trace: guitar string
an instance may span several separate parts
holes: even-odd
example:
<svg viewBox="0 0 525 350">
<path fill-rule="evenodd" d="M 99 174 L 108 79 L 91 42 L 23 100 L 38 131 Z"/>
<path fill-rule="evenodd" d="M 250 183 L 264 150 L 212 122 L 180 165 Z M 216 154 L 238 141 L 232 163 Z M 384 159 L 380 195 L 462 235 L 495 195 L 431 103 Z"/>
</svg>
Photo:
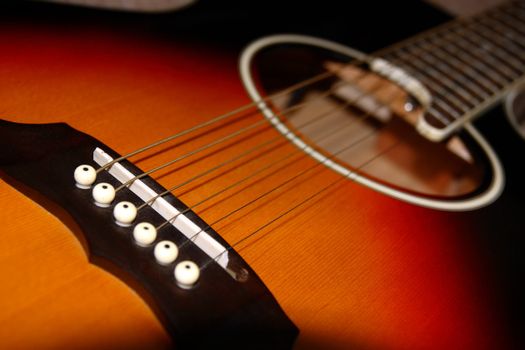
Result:
<svg viewBox="0 0 525 350">
<path fill-rule="evenodd" d="M 450 88 L 450 84 L 445 84 L 449 77 L 439 79 L 439 76 L 426 72 L 430 69 L 424 70 L 420 65 L 415 65 L 413 61 L 404 58 L 402 52 L 399 51 L 389 57 L 389 60 L 398 66 L 410 72 L 411 75 L 423 82 L 428 89 L 432 91 L 433 97 L 442 98 L 448 101 L 456 98 L 456 94 L 461 94 L 468 101 L 469 105 L 464 107 L 465 111 L 471 108 L 469 107 L 475 105 L 466 92 L 461 88 L 454 89 Z M 455 105 L 461 108 L 460 103 L 456 102 Z M 395 58 L 396 55 L 400 58 Z"/>
<path fill-rule="evenodd" d="M 471 103 L 473 99 L 471 94 L 462 88 L 446 76 L 440 73 L 430 65 L 426 65 L 419 61 L 399 59 L 390 56 L 389 59 L 396 64 L 409 72 L 413 76 L 423 82 L 433 95 L 433 103 L 427 111 L 430 115 L 438 119 L 445 126 L 451 121 L 443 115 L 448 115 L 453 117 L 454 113 L 447 110 L 453 107 L 448 107 L 447 102 L 451 100 L 451 96 L 459 95 Z M 402 55 L 398 51 L 395 55 Z M 448 101 L 443 102 L 442 100 Z"/>
<path fill-rule="evenodd" d="M 511 45 L 502 45 L 500 48 L 502 52 L 496 51 L 489 53 L 494 56 L 502 63 L 503 63 L 508 70 L 513 70 L 521 72 L 522 68 L 522 65 L 519 60 L 523 61 L 523 49 L 525 46 L 522 42 L 524 40 L 525 34 L 518 33 L 519 29 L 517 27 L 509 25 L 509 23 L 502 22 L 500 18 L 496 17 L 497 18 L 487 18 L 476 23 L 477 25 L 487 26 L 487 21 L 494 24 L 495 30 L 502 36 L 507 38 L 507 42 Z M 458 31 L 460 35 L 464 36 L 466 40 L 476 43 L 481 36 L 478 35 L 478 39 L 468 37 L 463 29 L 462 31 Z M 519 52 L 515 56 L 511 47 L 515 47 Z M 492 44 L 498 47 L 500 43 L 495 43 L 492 39 Z M 485 37 L 490 35 L 485 31 L 483 31 Z M 521 45 L 521 49 L 516 47 Z M 525 21 L 520 24 L 524 25 Z M 485 48 L 482 45 L 481 48 Z M 487 49 L 486 52 L 490 52 Z"/>
<path fill-rule="evenodd" d="M 266 227 L 267 227 L 273 223 L 309 201 L 318 195 L 324 192 L 338 183 L 342 181 L 347 178 L 351 177 L 347 175 L 347 176 L 342 177 L 321 189 L 308 197 L 304 200 L 283 212 L 273 219 L 263 225 L 254 231 L 235 243 L 231 246 L 225 249 L 225 251 L 221 253 L 213 259 L 212 259 L 203 266 L 202 269 L 205 269 L 209 264 L 217 259 L 226 252 L 230 250 L 252 237 Z M 394 148 L 397 144 L 391 146 L 387 151 L 381 152 L 361 165 L 349 175 L 354 175 L 353 179 L 355 178 L 357 171 L 361 169 L 365 166 L 373 161 L 388 151 Z M 200 232 L 194 235 L 195 238 L 203 229 Z M 239 208 L 234 211 L 240 210 Z M 207 225 L 211 228 L 211 225 Z M 240 207 L 242 208 L 246 206 Z M 213 222 L 216 223 L 217 221 Z"/>
<path fill-rule="evenodd" d="M 439 46 L 434 42 L 446 42 L 441 38 L 433 42 L 428 41 L 417 46 L 412 46 L 411 48 L 399 53 L 400 60 L 406 62 L 404 63 L 410 62 L 416 57 L 420 58 L 426 63 L 435 66 L 442 65 L 442 67 L 436 69 L 444 74 L 444 75 L 453 80 L 461 68 L 465 73 L 466 79 L 460 81 L 458 85 L 467 84 L 478 83 L 488 89 L 493 93 L 497 92 L 501 87 L 496 85 L 493 83 L 494 79 L 488 76 L 488 69 L 485 69 L 483 73 L 480 68 L 477 67 L 463 64 L 459 59 L 453 56 L 449 59 L 445 61 L 444 58 L 448 58 L 450 55 L 443 50 L 443 46 Z M 511 82 L 509 81 L 504 83 L 507 84 Z"/>
<path fill-rule="evenodd" d="M 459 30 L 464 33 L 464 27 L 476 25 L 483 20 L 491 19 L 488 17 L 504 11 L 508 6 L 501 6 L 488 13 L 459 20 L 453 22 L 453 24 L 444 30 L 435 32 L 430 35 L 421 38 L 412 42 L 411 45 L 401 46 L 400 49 L 404 49 L 410 52 L 410 48 L 418 48 L 425 45 L 431 45 L 441 50 L 446 49 L 446 47 L 439 46 L 432 42 L 438 41 L 442 42 L 445 37 L 450 36 L 455 36 L 457 39 L 460 36 L 465 36 L 465 39 L 470 40 L 471 35 L 465 35 L 470 34 L 483 35 L 487 32 L 482 28 L 475 29 L 475 31 L 463 34 L 456 32 Z M 507 46 L 501 45 L 495 40 L 491 41 L 485 38 L 485 41 L 489 41 L 494 45 L 505 50 Z M 449 59 L 453 60 L 457 60 L 456 54 L 446 54 Z M 427 50 L 426 52 L 431 55 L 435 55 L 435 51 Z M 443 59 L 438 63 L 448 64 L 447 60 Z M 455 40 L 449 40 L 451 44 L 456 45 Z M 482 75 L 487 73 L 486 70 L 479 71 Z M 486 59 L 486 57 L 479 57 L 482 61 Z M 395 54 L 397 53 L 391 50 L 390 54 Z M 464 54 L 472 54 L 470 51 Z M 522 68 L 518 71 L 522 74 Z M 483 44 L 479 46 L 483 49 Z M 493 90 L 489 89 L 489 90 L 492 94 Z M 487 53 L 492 55 L 495 53 Z M 506 62 L 507 65 L 510 62 Z M 432 67 L 435 64 L 431 64 Z"/>
<path fill-rule="evenodd" d="M 257 145 L 249 150 L 244 152 L 198 174 L 191 178 L 168 189 L 163 192 L 158 194 L 138 207 L 137 210 L 140 210 L 153 203 L 159 198 L 164 196 L 183 186 L 231 163 L 262 148 L 267 145 L 283 139 L 283 137 L 294 132 L 290 130 L 285 133 L 281 134 L 270 140 Z M 371 87 L 369 91 L 361 90 L 356 96 L 330 111 L 324 112 L 320 115 L 315 117 L 308 121 L 295 127 L 295 129 L 299 131 L 312 124 L 320 122 L 334 112 L 341 109 L 347 108 L 349 105 L 357 103 L 364 98 L 370 97 L 370 93 L 375 91 L 381 88 L 381 82 L 378 82 Z M 304 106 L 317 100 L 319 100 L 319 96 L 316 96 L 316 98 L 305 103 L 299 104 L 294 106 Z M 282 144 L 284 145 L 288 144 L 288 140 Z M 285 114 L 281 112 L 275 114 Z M 320 96 L 327 95 L 325 93 Z"/>
<path fill-rule="evenodd" d="M 328 71 L 293 85 L 278 92 L 247 104 L 200 124 L 194 126 L 145 146 L 119 157 L 96 169 L 97 174 L 102 171 L 106 170 L 116 163 L 153 148 L 182 137 L 205 127 L 212 125 L 249 109 L 249 108 L 256 107 L 262 103 L 294 91 L 336 75 L 338 70 L 333 71 Z M 427 35 L 439 33 L 441 30 L 467 22 L 481 16 L 474 16 L 467 18 L 462 18 L 447 22 L 435 27 L 422 32 L 419 34 L 406 39 L 378 51 L 371 55 L 379 56 L 384 53 L 392 51 L 398 47 L 411 43 Z M 367 63 L 354 59 L 346 64 Z M 510 4 L 504 4 L 499 7 L 499 10 Z M 338 69 L 343 69 L 343 66 Z"/>
<path fill-rule="evenodd" d="M 381 56 L 397 49 L 414 43 L 422 39 L 431 38 L 432 36 L 439 35 L 444 31 L 454 27 L 460 26 L 490 15 L 491 13 L 504 11 L 508 7 L 515 6 L 512 1 L 505 3 L 493 7 L 490 11 L 467 17 L 460 17 L 450 20 L 426 30 L 424 30 L 415 35 L 379 50 L 374 52 L 372 56 Z"/>
<path fill-rule="evenodd" d="M 212 259 L 202 267 L 202 269 L 206 268 L 209 264 L 219 258 L 221 255 L 237 246 L 251 237 L 252 237 L 263 229 L 301 206 L 338 183 L 349 177 L 350 176 L 344 176 L 311 195 L 304 200 L 288 209 L 243 238 L 232 245 L 213 259 Z M 117 162 L 154 147 L 179 137 L 206 126 L 227 118 L 224 114 L 223 117 L 218 117 L 208 122 L 182 132 L 152 144 L 122 157 L 118 158 L 111 163 L 107 164 L 96 171 L 101 171 L 101 169 L 107 169 Z M 359 170 L 379 157 L 384 153 L 382 152 L 361 165 L 350 174 L 356 174 L 356 170 Z M 225 115 L 233 115 L 233 113 L 229 113 Z M 253 104 L 257 105 L 259 104 L 254 102 Z M 194 237 L 195 237 L 199 234 L 197 233 Z"/>
<path fill-rule="evenodd" d="M 453 26 L 447 30 L 425 38 L 409 46 L 403 47 L 408 53 L 410 56 L 415 56 L 409 52 L 414 48 L 417 50 L 424 52 L 435 57 L 437 52 L 425 49 L 425 47 L 431 46 L 437 49 L 453 61 L 458 61 L 459 59 L 448 50 L 446 46 L 437 45 L 437 43 L 447 42 L 451 45 L 457 46 L 456 40 L 451 40 L 450 37 L 456 38 L 460 39 L 461 34 L 457 32 L 458 28 L 453 28 L 459 26 Z M 471 68 L 479 73 L 473 72 L 481 79 L 487 79 L 483 77 L 488 75 L 490 80 L 494 82 L 494 79 L 500 83 L 499 79 L 492 77 L 490 72 L 482 68 L 475 66 Z M 452 67 L 449 62 L 441 57 L 439 63 Z M 479 84 L 487 88 L 492 93 L 494 93 L 493 88 L 486 87 L 485 81 L 479 81 Z M 485 61 L 488 57 L 478 57 L 483 61 L 482 63 L 490 68 L 492 68 Z M 477 19 L 471 18 L 468 23 L 471 25 L 476 24 Z M 478 30 L 475 33 L 479 35 L 484 33 L 484 29 Z M 393 52 L 403 58 L 403 56 L 407 55 L 399 52 Z M 469 63 L 464 65 L 470 68 Z M 449 52 L 449 53 L 442 52 L 445 50 Z M 497 43 L 493 43 L 500 48 Z M 435 66 L 435 61 L 432 65 L 430 66 Z M 472 55 L 472 52 L 471 52 L 466 53 Z M 511 82 L 505 82 L 506 85 Z M 466 35 L 466 39 L 470 36 Z M 420 57 L 418 54 L 416 58 Z M 494 53 L 488 53 L 492 55 Z M 498 87 L 496 90 L 500 90 Z"/>
<path fill-rule="evenodd" d="M 487 52 L 482 58 L 482 53 L 475 51 L 478 49 L 483 50 L 484 46 L 478 42 L 475 46 L 467 32 L 458 32 L 453 28 L 432 38 L 426 38 L 406 48 L 404 53 L 399 50 L 386 55 L 395 63 L 403 65 L 417 66 L 418 75 L 424 75 L 435 81 L 441 86 L 449 90 L 445 98 L 449 100 L 458 96 L 465 101 L 472 105 L 476 105 L 500 91 L 511 84 L 522 76 L 524 71 L 523 65 L 517 70 L 509 65 L 504 69 L 494 67 L 495 64 L 507 64 L 509 56 L 502 56 L 499 51 Z M 462 79 L 460 83 L 453 83 L 453 77 L 457 74 L 451 74 L 451 69 L 457 71 L 457 65 L 465 65 L 472 76 L 476 75 L 480 78 L 476 80 Z M 440 63 L 443 67 L 443 71 L 448 78 L 443 79 L 443 74 L 432 74 L 423 68 L 436 67 Z M 412 59 L 422 57 L 411 52 L 414 47 L 417 51 L 428 54 L 427 58 L 422 58 L 430 65 L 415 64 L 419 62 Z M 485 38 L 485 42 L 490 42 L 492 46 L 501 49 L 501 45 Z M 479 63 L 468 63 L 474 55 L 480 59 Z M 489 80 L 500 85 L 491 88 L 487 85 Z M 465 108 L 458 108 L 461 113 L 472 110 L 471 106 L 465 111 Z M 491 94 L 480 91 L 480 86 Z M 468 94 L 461 86 L 473 92 Z M 476 30 L 477 34 L 481 33 L 485 30 Z M 459 51 L 460 57 L 455 53 L 455 51 Z M 465 51 L 465 44 L 469 50 Z M 399 56 L 398 60 L 392 57 Z M 447 45 L 437 45 L 441 43 Z M 449 57 L 449 62 L 445 59 Z M 427 80 L 426 85 L 430 85 Z"/>
<path fill-rule="evenodd" d="M 353 148 L 370 137 L 376 134 L 375 129 L 373 131 L 339 150 L 328 157 L 322 162 L 318 162 L 313 166 L 301 171 L 278 185 L 252 199 L 240 206 L 215 220 L 204 228 L 202 228 L 192 236 L 186 240 L 180 245 L 180 249 L 182 249 L 191 241 L 195 241 L 200 234 L 207 231 L 217 224 L 254 203 L 281 189 L 295 180 L 312 171 L 319 168 L 324 170 L 325 168 L 321 166 L 325 164 L 327 160 L 333 160 L 338 155 Z"/>
<path fill-rule="evenodd" d="M 270 194 L 282 188 L 292 181 L 326 163 L 333 160 L 337 155 L 341 154 L 358 145 L 368 138 L 378 133 L 381 129 L 373 130 L 360 139 L 356 140 L 328 156 L 322 162 L 318 162 L 313 166 L 302 171 L 271 189 L 230 212 L 209 224 L 204 228 L 202 228 L 192 236 L 181 244 L 180 248 L 182 249 L 188 242 L 193 241 L 197 238 L 199 234 L 213 228 L 213 226 L 234 214 Z M 378 106 L 372 111 L 368 111 L 360 115 L 359 118 L 365 119 L 372 114 L 378 111 L 383 106 Z M 390 104 L 396 97 L 396 94 L 392 94 L 392 99 L 388 99 Z"/>
<path fill-rule="evenodd" d="M 353 180 L 358 176 L 358 172 L 368 165 L 393 149 L 399 145 L 402 141 L 397 141 L 389 146 L 388 148 L 378 153 L 361 164 L 349 174 L 345 176 L 341 176 L 336 180 L 330 183 L 312 194 L 303 200 L 282 212 L 253 231 L 243 237 L 225 249 L 213 258 L 209 258 L 200 268 L 201 272 L 205 270 L 210 264 L 216 261 L 224 254 L 232 250 L 240 244 L 255 236 L 257 234 L 264 229 L 307 203 L 316 197 L 348 179 Z M 249 242 L 248 244 L 237 251 L 241 251 L 251 245 Z"/>
<path fill-rule="evenodd" d="M 266 170 L 290 158 L 296 154 L 302 154 L 295 161 L 309 156 L 303 152 L 303 149 L 297 148 L 294 151 L 290 152 L 283 157 L 264 166 L 251 173 L 247 176 L 231 184 L 196 203 L 170 218 L 157 227 L 158 230 L 172 222 L 178 217 L 185 214 L 196 207 L 210 200 L 232 188 L 236 187 Z M 318 143 L 329 137 L 334 135 L 334 134 L 354 125 L 354 123 L 348 123 L 345 127 L 341 128 L 335 124 L 336 132 L 331 130 L 317 139 L 312 140 L 313 142 Z M 336 109 L 337 111 L 347 108 L 349 103 L 353 103 L 350 101 Z M 356 118 L 356 121 L 366 119 L 367 115 L 364 114 Z M 172 191 L 171 189 L 161 195 L 165 195 Z M 285 145 L 289 144 L 287 140 L 284 144 Z M 333 111 L 330 112 L 325 115 L 330 115 Z M 281 134 L 278 138 L 282 139 Z"/>
<path fill-rule="evenodd" d="M 191 156 L 211 148 L 212 147 L 218 145 L 257 128 L 264 125 L 269 127 L 266 119 L 262 119 L 254 123 L 250 124 L 222 137 L 184 154 L 161 165 L 135 176 L 115 189 L 115 192 L 118 192 L 124 188 L 129 186 L 134 182 L 151 174 L 183 160 Z M 340 79 L 340 83 L 335 84 L 321 95 L 315 99 L 319 100 L 330 95 L 337 89 L 350 83 Z M 302 107 L 306 104 L 314 102 L 315 101 L 307 101 L 307 102 L 295 105 L 275 114 L 276 116 L 284 116 L 288 113 L 292 112 Z M 362 72 L 360 79 L 358 81 L 366 77 Z"/>
<path fill-rule="evenodd" d="M 492 80 L 499 80 L 499 84 L 506 86 L 518 77 L 517 72 L 507 72 L 511 68 L 503 69 L 502 66 L 507 63 L 503 59 L 498 57 L 485 50 L 482 46 L 475 46 L 471 43 L 464 36 L 457 32 L 449 31 L 438 38 L 434 38 L 432 41 L 428 40 L 425 46 L 430 45 L 438 50 L 430 50 L 423 48 L 428 54 L 435 56 L 440 56 L 444 63 L 446 59 L 450 59 L 459 63 L 455 64 L 470 67 L 471 61 L 474 69 L 481 73 L 492 76 Z M 494 75 L 497 73 L 490 73 L 490 71 L 478 66 L 484 65 L 494 71 L 498 71 L 505 81 L 501 81 Z M 476 66 L 475 60 L 480 63 Z M 441 43 L 446 45 L 437 45 Z"/>
<path fill-rule="evenodd" d="M 154 146 L 149 147 L 148 149 L 152 147 Z M 106 167 L 108 166 L 107 164 Z M 138 153 L 138 152 L 137 151 L 137 153 Z"/>
<path fill-rule="evenodd" d="M 325 79 L 332 77 L 345 67 L 343 66 L 333 71 L 327 71 L 297 83 L 275 93 L 264 97 L 258 100 L 253 101 L 230 111 L 215 117 L 203 123 L 194 126 L 144 146 L 117 158 L 98 168 L 96 171 L 98 173 L 109 168 L 116 163 L 153 148 L 182 137 L 205 127 L 210 126 L 224 120 L 243 112 L 247 111 L 251 108 L 256 107 L 265 102 L 269 102 L 273 99 L 277 98 L 301 89 L 319 82 Z M 354 59 L 346 63 L 347 64 L 366 63 L 356 59 Z"/>
<path fill-rule="evenodd" d="M 397 141 L 384 150 L 375 155 L 366 161 L 347 175 L 340 177 L 296 204 L 282 212 L 270 220 L 266 222 L 250 233 L 246 235 L 228 247 L 224 249 L 224 251 L 220 253 L 212 259 L 210 259 L 200 268 L 202 272 L 212 263 L 218 259 L 227 252 L 232 250 L 244 242 L 253 237 L 266 228 L 279 220 L 312 200 L 316 197 L 327 191 L 331 188 L 347 179 L 355 180 L 358 175 L 358 172 L 368 165 L 399 145 L 401 141 Z M 239 252 L 253 244 L 255 242 L 248 242 L 247 245 L 238 249 Z"/>
<path fill-rule="evenodd" d="M 153 204 L 157 199 L 166 195 L 200 178 L 226 166 L 244 157 L 252 154 L 261 149 L 278 141 L 283 141 L 275 148 L 279 148 L 289 144 L 287 140 L 283 139 L 282 135 L 279 135 L 265 142 L 261 143 L 250 149 L 227 160 L 192 177 L 191 178 L 171 187 L 148 200 L 138 207 L 137 206 L 137 211 L 139 211 L 145 207 Z M 298 131 L 306 127 L 322 121 L 336 111 L 346 107 L 341 106 L 337 107 L 325 112 L 313 119 L 297 127 Z M 259 158 L 256 157 L 248 161 L 248 163 Z"/>
<path fill-rule="evenodd" d="M 478 85 L 487 86 L 479 82 L 477 86 L 475 81 L 463 79 L 459 82 L 454 82 L 455 78 L 448 74 L 443 75 L 431 67 L 436 67 L 435 57 L 438 51 L 442 54 L 438 62 L 442 64 L 449 74 L 450 69 L 455 69 L 443 56 L 449 57 L 459 62 L 455 55 L 452 55 L 446 45 L 442 46 L 437 44 L 449 42 L 460 50 L 464 48 L 456 42 L 454 38 L 466 37 L 462 41 L 466 39 L 470 40 L 469 35 L 460 34 L 456 31 L 467 25 L 472 25 L 484 20 L 488 16 L 484 14 L 483 16 L 475 16 L 464 19 L 462 22 L 454 21 L 448 26 L 429 35 L 423 36 L 416 40 L 412 40 L 408 45 L 398 45 L 398 50 L 391 50 L 392 47 L 382 56 L 398 66 L 409 69 L 412 75 L 421 79 L 436 94 L 441 97 L 433 101 L 433 105 L 427 112 L 447 126 L 452 120 L 443 117 L 442 112 L 456 120 L 473 108 L 464 108 L 458 107 L 452 110 L 439 99 L 443 98 L 448 101 L 456 101 L 452 105 L 467 107 L 459 99 L 471 104 L 473 100 L 479 100 L 476 104 L 490 98 L 519 78 L 514 71 L 514 78 L 496 91 L 489 89 L 490 95 L 479 90 Z M 425 65 L 418 61 L 422 58 L 411 53 L 413 48 L 421 52 L 426 53 L 433 59 L 434 63 Z M 495 60 L 492 56 L 488 56 L 483 59 L 483 64 L 487 67 L 492 67 L 488 61 Z M 479 71 L 480 67 L 474 66 L 469 62 L 464 62 L 469 68 Z M 410 56 L 418 58 L 419 60 L 406 60 L 404 51 Z M 483 70 L 483 75 L 488 75 L 492 81 L 495 72 L 487 73 Z M 505 9 L 502 5 L 497 11 L 493 11 L 489 14 L 498 13 Z M 478 29 L 476 33 L 483 35 L 486 31 Z M 464 91 L 460 86 L 464 86 L 473 93 Z M 523 76 L 523 67 L 518 73 Z M 432 47 L 438 50 L 428 50 L 428 47 Z M 502 47 L 497 43 L 491 43 L 498 47 Z M 473 55 L 468 50 L 465 55 Z M 487 43 L 492 41 L 484 38 Z M 456 109 L 461 113 L 457 116 Z M 431 87 L 437 83 L 438 87 Z M 481 99 L 475 96 L 482 95 Z M 478 47 L 483 48 L 483 44 Z M 487 53 L 492 55 L 495 53 Z"/>
</svg>

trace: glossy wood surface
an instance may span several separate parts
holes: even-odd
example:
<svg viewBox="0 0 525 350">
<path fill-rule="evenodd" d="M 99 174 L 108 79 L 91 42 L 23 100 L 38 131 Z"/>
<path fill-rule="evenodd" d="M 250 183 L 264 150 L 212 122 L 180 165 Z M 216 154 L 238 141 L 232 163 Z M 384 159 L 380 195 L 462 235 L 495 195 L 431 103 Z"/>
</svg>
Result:
<svg viewBox="0 0 525 350">
<path fill-rule="evenodd" d="M 301 332 L 296 348 L 475 349 L 509 348 L 513 346 L 499 294 L 483 250 L 477 249 L 475 232 L 482 229 L 476 213 L 461 214 L 432 211 L 402 203 L 346 181 L 262 231 L 236 248 L 257 273 Z M 64 122 L 101 140 L 122 154 L 249 102 L 238 78 L 235 55 L 148 37 L 132 37 L 90 28 L 72 28 L 71 32 L 49 27 L 4 25 L 0 33 L 0 116 L 5 119 L 25 123 Z M 89 263 L 82 245 L 58 219 L 5 183 L 0 181 L 0 348 L 166 348 L 172 345 L 160 323 L 139 296 L 116 277 Z M 315 191 L 337 179 L 337 175 L 320 168 L 213 227 L 231 244 Z M 314 163 L 311 159 L 299 158 L 278 172 L 261 176 L 242 192 L 232 191 L 194 210 L 210 223 Z M 173 169 L 159 173 L 159 182 L 168 187 L 277 135 L 273 130 L 262 126 L 259 131 L 217 152 L 207 152 L 203 162 L 183 162 Z M 242 177 L 270 159 L 294 149 L 284 144 L 252 162 L 228 168 L 221 177 L 206 177 L 175 192 L 188 206 Z M 259 119 L 253 115 L 193 141 L 179 144 L 166 154 L 133 159 L 143 170 Z"/>
</svg>

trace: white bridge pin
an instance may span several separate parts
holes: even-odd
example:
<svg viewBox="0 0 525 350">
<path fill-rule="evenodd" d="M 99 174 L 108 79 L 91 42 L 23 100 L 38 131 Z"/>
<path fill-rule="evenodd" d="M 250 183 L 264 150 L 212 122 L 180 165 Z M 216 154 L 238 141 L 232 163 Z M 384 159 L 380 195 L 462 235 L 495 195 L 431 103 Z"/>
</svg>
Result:
<svg viewBox="0 0 525 350">
<path fill-rule="evenodd" d="M 137 210 L 136 206 L 132 203 L 127 201 L 123 201 L 118 203 L 114 208 L 113 213 L 115 219 L 118 225 L 123 226 L 129 226 L 135 219 L 137 214 Z"/>
<path fill-rule="evenodd" d="M 88 189 L 95 182 L 97 175 L 95 169 L 89 165 L 84 164 L 77 167 L 74 172 L 74 178 L 76 182 L 76 186 L 83 189 Z"/>
<path fill-rule="evenodd" d="M 150 223 L 146 222 L 138 223 L 134 228 L 133 233 L 133 237 L 136 243 L 140 246 L 144 247 L 148 246 L 154 242 L 157 236 L 157 231 L 155 227 Z"/>
<path fill-rule="evenodd" d="M 107 183 L 99 183 L 93 188 L 92 195 L 96 205 L 102 207 L 108 207 L 110 203 L 114 200 L 115 196 L 115 190 L 113 186 Z"/>
<path fill-rule="evenodd" d="M 187 260 L 181 262 L 176 265 L 174 272 L 175 278 L 178 286 L 184 289 L 190 289 L 198 280 L 200 275 L 200 271 L 198 265 L 191 261 Z"/>
<path fill-rule="evenodd" d="M 162 265 L 168 265 L 175 261 L 178 255 L 178 248 L 174 243 L 170 241 L 165 240 L 156 244 L 154 251 L 154 255 L 158 263 Z"/>
</svg>

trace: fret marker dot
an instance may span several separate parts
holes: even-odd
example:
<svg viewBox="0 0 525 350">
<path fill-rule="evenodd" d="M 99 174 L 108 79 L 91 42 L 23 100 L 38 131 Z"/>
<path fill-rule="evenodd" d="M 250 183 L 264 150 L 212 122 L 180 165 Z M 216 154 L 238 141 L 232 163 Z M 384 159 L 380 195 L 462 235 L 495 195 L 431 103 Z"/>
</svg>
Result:
<svg viewBox="0 0 525 350">
<path fill-rule="evenodd" d="M 96 205 L 103 207 L 108 207 L 110 203 L 114 200 L 115 196 L 115 190 L 113 186 L 107 183 L 99 183 L 93 188 L 92 195 Z"/>
<path fill-rule="evenodd" d="M 95 182 L 97 175 L 95 170 L 92 166 L 88 165 L 80 165 L 75 169 L 74 173 L 74 177 L 77 187 L 84 189 L 90 188 L 91 185 Z"/>
<path fill-rule="evenodd" d="M 183 261 L 178 263 L 174 271 L 175 278 L 178 286 L 184 289 L 190 289 L 198 280 L 200 276 L 200 270 L 198 266 L 194 262 L 190 261 Z"/>
<path fill-rule="evenodd" d="M 158 263 L 162 265 L 168 265 L 174 262 L 178 255 L 178 248 L 173 242 L 169 241 L 160 241 L 155 247 L 154 251 L 154 255 Z"/>
<path fill-rule="evenodd" d="M 120 226 L 128 226 L 135 220 L 137 213 L 137 209 L 134 204 L 129 202 L 125 201 L 119 203 L 114 207 L 113 214 L 116 221 Z"/>
<path fill-rule="evenodd" d="M 152 244 L 155 240 L 157 236 L 157 232 L 154 226 L 151 223 L 143 222 L 136 225 L 133 231 L 133 237 L 135 241 L 139 246 L 146 247 Z"/>
</svg>

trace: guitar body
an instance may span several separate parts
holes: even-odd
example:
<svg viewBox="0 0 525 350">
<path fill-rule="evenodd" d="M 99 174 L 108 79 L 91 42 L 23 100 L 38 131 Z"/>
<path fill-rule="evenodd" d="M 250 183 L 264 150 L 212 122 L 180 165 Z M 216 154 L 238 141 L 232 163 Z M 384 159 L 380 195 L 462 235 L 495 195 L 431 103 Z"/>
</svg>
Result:
<svg viewBox="0 0 525 350">
<path fill-rule="evenodd" d="M 520 165 L 525 142 L 513 132 L 499 108 L 480 119 L 478 127 L 497 152 L 505 167 L 507 183 L 502 195 L 493 205 L 473 211 L 455 213 L 428 209 L 401 202 L 349 181 L 339 184 L 289 216 L 266 228 L 251 242 L 242 247 L 240 254 L 261 278 L 300 332 L 296 348 L 389 348 L 470 349 L 519 348 L 523 343 L 524 312 L 523 289 L 525 239 L 522 224 L 525 173 Z M 3 22 L 0 32 L 0 111 L 2 119 L 24 123 L 44 123 L 63 122 L 94 137 L 123 154 L 250 102 L 238 78 L 236 50 L 224 51 L 148 33 L 136 33 L 126 27 L 109 30 L 107 25 L 86 25 L 85 17 L 80 23 Z M 169 348 L 173 343 L 151 309 L 133 289 L 106 270 L 90 262 L 89 248 L 63 221 L 4 181 L 0 183 L 0 348 Z M 298 201 L 301 194 L 309 194 L 339 177 L 328 169 L 320 169 L 306 179 L 273 194 L 272 198 L 219 224 L 215 229 L 231 244 Z M 198 212 L 209 223 L 244 203 L 242 194 L 219 197 Z M 256 186 L 247 187 L 244 195 L 252 196 L 316 162 L 304 157 L 281 172 L 260 180 Z M 198 181 L 208 186 L 187 187 L 176 194 L 187 204 L 198 202 L 205 194 L 228 185 L 227 179 Z M 159 181 L 167 186 L 183 181 L 198 168 L 182 167 L 162 173 Z M 264 133 L 243 140 L 242 147 L 250 148 L 279 134 L 269 127 Z M 140 158 L 137 165 L 146 170 L 166 159 Z M 208 159 L 213 162 L 236 155 L 234 147 Z M 230 177 L 249 173 L 250 165 Z M 184 144 L 176 152 L 187 151 Z"/>
</svg>

